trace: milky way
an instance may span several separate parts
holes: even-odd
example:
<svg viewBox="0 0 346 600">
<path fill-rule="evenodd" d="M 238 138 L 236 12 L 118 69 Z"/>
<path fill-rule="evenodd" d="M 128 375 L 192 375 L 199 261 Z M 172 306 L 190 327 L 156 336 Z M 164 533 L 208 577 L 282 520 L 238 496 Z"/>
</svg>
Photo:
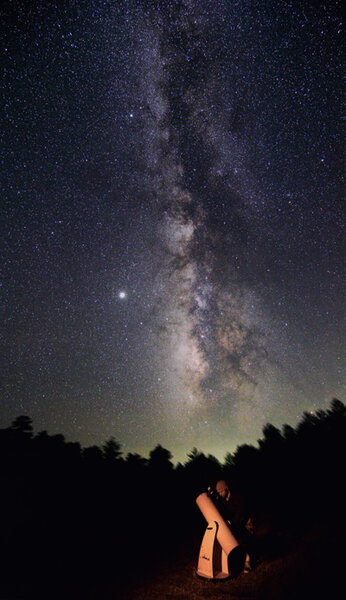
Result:
<svg viewBox="0 0 346 600">
<path fill-rule="evenodd" d="M 168 447 L 180 461 L 194 445 L 221 458 L 226 451 L 259 438 L 264 423 L 295 423 L 304 411 L 327 406 L 333 396 L 343 396 L 343 216 L 341 206 L 341 6 L 316 7 L 310 2 L 303 8 L 282 2 L 261 7 L 251 2 L 186 2 L 122 2 L 106 5 L 98 1 L 81 8 L 34 5 L 28 14 L 21 7 L 4 9 L 5 120 L 3 166 L 6 204 L 4 271 L 5 326 L 2 424 L 23 413 L 31 415 L 37 428 L 58 431 L 89 446 L 114 435 L 127 451 L 147 452 L 158 443 Z"/>
</svg>

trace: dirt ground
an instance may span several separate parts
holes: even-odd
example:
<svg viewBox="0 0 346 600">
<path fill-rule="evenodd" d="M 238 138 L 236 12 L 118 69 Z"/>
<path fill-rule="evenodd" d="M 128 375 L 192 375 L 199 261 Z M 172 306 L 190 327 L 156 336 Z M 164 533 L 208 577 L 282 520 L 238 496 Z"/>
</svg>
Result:
<svg viewBox="0 0 346 600">
<path fill-rule="evenodd" d="M 195 541 L 190 547 L 180 551 L 169 564 L 163 565 L 129 583 L 128 587 L 121 592 L 109 589 L 105 600 L 305 600 L 309 598 L 330 600 L 342 598 L 346 588 L 342 573 L 343 554 L 339 553 L 339 546 L 331 531 L 310 535 L 284 556 L 261 562 L 251 573 L 243 573 L 235 579 L 219 580 L 208 580 L 197 576 L 196 571 L 199 548 L 199 540 Z"/>
<path fill-rule="evenodd" d="M 116 564 L 110 569 L 107 579 L 101 576 L 92 581 L 85 572 L 82 578 L 71 584 L 67 581 L 61 585 L 56 581 L 50 580 L 44 585 L 29 591 L 26 585 L 18 586 L 14 580 L 11 585 L 5 587 L 0 584 L 0 600 L 110 600 L 305 600 L 309 598 L 325 600 L 338 600 L 346 595 L 343 567 L 345 555 L 342 540 L 336 531 L 327 531 L 310 534 L 283 556 L 262 561 L 252 572 L 240 574 L 237 578 L 224 580 L 208 580 L 197 576 L 196 572 L 200 542 L 199 538 L 174 549 L 169 557 L 151 561 L 151 556 L 146 556 L 145 567 L 141 570 L 137 568 L 141 557 L 133 554 L 130 558 L 134 567 L 125 574 L 120 572 Z"/>
</svg>

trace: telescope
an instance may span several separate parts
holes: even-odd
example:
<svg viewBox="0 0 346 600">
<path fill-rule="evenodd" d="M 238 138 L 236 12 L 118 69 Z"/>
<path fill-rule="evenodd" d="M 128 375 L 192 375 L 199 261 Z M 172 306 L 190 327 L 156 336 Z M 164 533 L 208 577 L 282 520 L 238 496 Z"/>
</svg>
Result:
<svg viewBox="0 0 346 600">
<path fill-rule="evenodd" d="M 197 571 L 197 575 L 209 579 L 225 579 L 229 577 L 236 577 L 242 570 L 245 562 L 246 552 L 244 548 L 242 548 L 207 492 L 203 492 L 197 497 L 196 502 L 200 510 L 207 521 L 207 525 L 201 545 L 199 555 Z"/>
</svg>

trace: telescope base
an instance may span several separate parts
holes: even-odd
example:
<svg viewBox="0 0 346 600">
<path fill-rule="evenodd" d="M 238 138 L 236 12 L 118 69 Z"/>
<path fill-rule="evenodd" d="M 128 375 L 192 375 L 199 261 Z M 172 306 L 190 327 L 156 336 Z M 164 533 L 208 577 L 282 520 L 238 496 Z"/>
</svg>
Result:
<svg viewBox="0 0 346 600">
<path fill-rule="evenodd" d="M 207 576 L 204 574 L 199 572 L 197 568 L 196 572 L 197 576 L 202 578 L 204 579 L 208 579 L 211 581 L 224 580 L 230 578 L 230 574 L 229 573 L 219 572 L 214 575 L 216 576 L 211 577 Z"/>
<path fill-rule="evenodd" d="M 207 579 L 225 579 L 230 577 L 228 566 L 228 556 L 221 546 L 216 538 L 218 527 L 218 523 L 214 521 L 207 525 L 207 527 L 201 544 L 197 570 L 197 575 Z"/>
</svg>

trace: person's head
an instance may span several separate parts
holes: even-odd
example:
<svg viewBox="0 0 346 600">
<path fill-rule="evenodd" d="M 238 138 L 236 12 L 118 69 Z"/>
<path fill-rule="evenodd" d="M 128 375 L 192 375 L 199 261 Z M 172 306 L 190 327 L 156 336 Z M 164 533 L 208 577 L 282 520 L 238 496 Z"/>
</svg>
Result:
<svg viewBox="0 0 346 600">
<path fill-rule="evenodd" d="M 224 480 L 218 480 L 216 484 L 216 491 L 220 497 L 221 497 L 226 500 L 228 500 L 230 497 L 230 491 L 227 482 Z"/>
</svg>

